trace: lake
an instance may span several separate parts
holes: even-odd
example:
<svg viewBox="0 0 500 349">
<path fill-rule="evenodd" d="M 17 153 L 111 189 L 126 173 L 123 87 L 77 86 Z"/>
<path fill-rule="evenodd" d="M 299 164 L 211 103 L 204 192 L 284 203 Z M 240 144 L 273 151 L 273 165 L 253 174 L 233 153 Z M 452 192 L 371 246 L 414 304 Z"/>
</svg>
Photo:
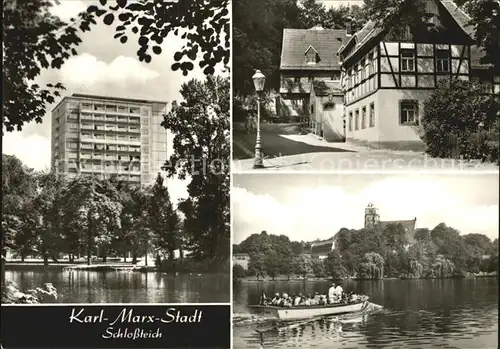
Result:
<svg viewBox="0 0 500 349">
<path fill-rule="evenodd" d="M 363 315 L 327 318 L 293 324 L 281 325 L 261 316 L 251 316 L 245 305 L 257 303 L 262 291 L 271 296 L 276 292 L 299 293 L 326 293 L 330 283 L 321 281 L 308 283 L 298 282 L 284 282 L 235 285 L 233 290 L 234 308 L 233 344 L 235 349 L 252 348 L 403 348 L 451 348 L 468 349 L 477 348 L 488 349 L 498 348 L 498 278 L 489 278 L 429 280 L 346 281 L 342 284 L 344 290 L 368 295 L 373 303 L 384 307 Z"/>
<path fill-rule="evenodd" d="M 224 274 L 180 275 L 176 277 L 162 273 L 121 272 L 117 271 L 105 272 L 74 270 L 52 270 L 20 271 L 6 270 L 4 279 L 13 281 L 24 291 L 38 287 L 48 282 L 53 284 L 60 295 L 59 302 L 64 303 L 230 303 L 230 275 Z"/>
</svg>

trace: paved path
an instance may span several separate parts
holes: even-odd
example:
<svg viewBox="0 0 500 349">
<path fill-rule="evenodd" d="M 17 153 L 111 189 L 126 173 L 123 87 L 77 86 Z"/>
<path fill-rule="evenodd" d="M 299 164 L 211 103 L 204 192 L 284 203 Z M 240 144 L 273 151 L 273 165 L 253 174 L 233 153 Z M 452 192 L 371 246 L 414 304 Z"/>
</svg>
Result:
<svg viewBox="0 0 500 349">
<path fill-rule="evenodd" d="M 311 134 L 300 134 L 293 127 L 280 125 L 264 125 L 261 134 L 265 169 L 259 170 L 253 169 L 253 162 L 256 133 L 246 134 L 236 126 L 233 135 L 233 163 L 232 168 L 233 172 L 284 171 L 294 170 L 303 171 L 367 171 L 438 172 L 452 172 L 461 171 L 469 173 L 498 173 L 498 167 L 494 164 L 488 164 L 448 159 L 438 159 L 430 157 L 424 153 L 413 151 L 400 151 L 384 149 L 376 149 L 345 143 L 329 143 Z"/>
</svg>

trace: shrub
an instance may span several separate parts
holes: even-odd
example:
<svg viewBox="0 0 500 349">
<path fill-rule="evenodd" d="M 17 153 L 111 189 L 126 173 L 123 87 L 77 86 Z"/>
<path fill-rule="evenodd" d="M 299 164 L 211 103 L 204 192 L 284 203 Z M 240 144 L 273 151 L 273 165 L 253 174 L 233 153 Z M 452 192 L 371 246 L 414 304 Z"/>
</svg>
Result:
<svg viewBox="0 0 500 349">
<path fill-rule="evenodd" d="M 421 137 L 427 147 L 427 152 L 432 156 L 471 159 L 478 159 L 484 161 L 493 161 L 498 162 L 498 145 L 500 106 L 500 96 L 484 92 L 484 87 L 477 83 L 459 80 L 441 82 L 430 98 L 425 103 Z"/>
<path fill-rule="evenodd" d="M 239 264 L 235 264 L 234 266 L 233 264 L 233 278 L 242 278 L 246 276 L 246 272 L 244 268 L 240 265 Z"/>
</svg>

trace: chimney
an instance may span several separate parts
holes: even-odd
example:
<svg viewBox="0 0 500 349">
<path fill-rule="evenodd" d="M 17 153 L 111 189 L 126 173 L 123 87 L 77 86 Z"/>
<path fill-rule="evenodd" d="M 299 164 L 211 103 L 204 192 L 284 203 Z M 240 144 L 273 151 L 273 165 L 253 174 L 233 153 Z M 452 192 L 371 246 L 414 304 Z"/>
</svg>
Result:
<svg viewBox="0 0 500 349">
<path fill-rule="evenodd" d="M 347 34 L 351 35 L 353 34 L 352 31 L 352 17 L 350 16 L 348 16 L 346 24 L 346 30 Z"/>
</svg>

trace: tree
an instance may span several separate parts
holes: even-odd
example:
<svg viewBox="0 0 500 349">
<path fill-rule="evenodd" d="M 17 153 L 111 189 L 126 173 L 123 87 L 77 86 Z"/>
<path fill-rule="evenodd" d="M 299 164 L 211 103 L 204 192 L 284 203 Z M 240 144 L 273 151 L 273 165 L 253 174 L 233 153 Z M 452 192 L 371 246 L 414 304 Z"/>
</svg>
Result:
<svg viewBox="0 0 500 349">
<path fill-rule="evenodd" d="M 258 280 L 260 276 L 264 277 L 266 272 L 265 259 L 265 255 L 261 253 L 256 253 L 251 255 L 250 256 L 250 260 L 249 267 L 248 269 L 251 274 L 256 276 L 257 280 Z"/>
<path fill-rule="evenodd" d="M 92 5 L 87 8 L 87 12 L 97 17 L 102 17 L 103 23 L 110 26 L 115 25 L 115 39 L 119 39 L 121 43 L 126 43 L 131 32 L 138 36 L 139 49 L 137 53 L 139 60 L 149 63 L 152 59 L 151 53 L 158 55 L 162 53 L 161 44 L 170 35 L 180 36 L 186 42 L 181 50 L 174 53 L 175 62 L 172 66 L 172 71 L 181 70 L 185 76 L 195 68 L 193 62 L 199 60 L 199 65 L 206 75 L 214 74 L 216 65 L 221 62 L 225 65 L 229 64 L 230 54 L 230 34 L 229 0 L 210 1 L 204 0 L 180 1 L 169 0 L 165 1 L 150 0 L 138 2 L 125 0 L 120 0 L 108 5 L 106 0 L 100 0 L 100 6 Z"/>
<path fill-rule="evenodd" d="M 174 252 L 177 245 L 178 226 L 179 218 L 173 207 L 167 187 L 164 184 L 164 179 L 160 173 L 158 173 L 155 183 L 152 188 L 149 203 L 149 226 L 152 232 L 153 238 L 157 247 L 168 254 L 169 261 L 175 258 Z"/>
<path fill-rule="evenodd" d="M 33 201 L 33 213 L 36 213 L 35 224 L 36 237 L 33 242 L 35 251 L 42 256 L 45 264 L 48 264 L 49 255 L 55 261 L 57 261 L 58 255 L 63 251 L 64 247 L 63 243 L 64 239 L 63 229 L 63 199 L 67 185 L 66 177 L 53 170 L 38 173 L 36 177 L 38 192 Z M 70 252 L 70 261 L 72 261 L 72 257 Z"/>
<path fill-rule="evenodd" d="M 327 13 L 326 8 L 324 4 L 315 0 L 300 0 L 299 2 L 302 16 L 301 20 L 303 24 L 306 28 L 310 28 L 314 26 L 323 24 Z"/>
<path fill-rule="evenodd" d="M 264 261 L 266 270 L 268 275 L 274 280 L 276 276 L 280 275 L 279 274 L 280 268 L 280 262 L 278 254 L 276 252 L 272 252 L 265 255 Z"/>
<path fill-rule="evenodd" d="M 116 236 L 114 243 L 116 251 L 123 255 L 126 261 L 127 252 L 131 251 L 134 265 L 138 256 L 144 255 L 146 259 L 144 264 L 148 264 L 147 258 L 148 252 L 152 246 L 151 242 L 154 238 L 150 219 L 151 189 L 133 185 L 123 187 L 120 192 L 121 196 L 121 202 L 123 207 L 121 214 L 121 230 Z"/>
<path fill-rule="evenodd" d="M 326 271 L 326 274 L 334 279 L 343 279 L 347 274 L 347 270 L 344 265 L 341 257 L 337 250 L 333 250 L 335 251 L 330 252 L 328 256 L 324 262 Z"/>
<path fill-rule="evenodd" d="M 233 267 L 233 278 L 242 278 L 246 276 L 246 272 L 244 268 L 240 265 L 238 264 L 234 264 Z"/>
<path fill-rule="evenodd" d="M 84 246 L 87 257 L 87 263 L 91 265 L 92 257 L 95 248 L 107 248 L 111 243 L 114 231 L 121 228 L 120 216 L 122 208 L 116 188 L 106 181 L 101 181 L 91 176 L 84 176 L 76 178 L 70 182 L 62 198 L 64 214 L 63 218 L 65 226 L 65 232 L 71 234 L 68 238 L 74 247 Z"/>
<path fill-rule="evenodd" d="M 257 69 L 261 70 L 266 77 L 266 90 L 279 90 L 280 84 L 280 71 L 279 71 L 282 41 L 284 28 L 305 28 L 301 22 L 301 12 L 295 0 L 240 0 L 234 1 L 233 10 L 233 64 L 234 68 L 233 75 L 233 86 L 235 95 L 248 96 L 256 93 L 251 78 Z"/>
<path fill-rule="evenodd" d="M 230 87 L 228 78 L 216 77 L 209 76 L 205 81 L 191 80 L 181 87 L 182 102 L 173 101 L 171 112 L 164 117 L 162 125 L 174 134 L 173 147 L 174 152 L 165 164 L 165 169 L 169 177 L 176 176 L 181 179 L 189 180 L 188 190 L 192 206 L 192 219 L 196 221 L 197 230 L 193 232 L 197 244 L 195 253 L 204 258 L 223 260 L 229 259 L 230 243 L 230 224 L 229 199 L 230 179 L 228 167 L 228 162 L 230 157 L 229 120 Z"/>
<path fill-rule="evenodd" d="M 306 256 L 302 255 L 301 255 L 294 257 L 293 264 L 293 268 L 296 274 L 302 276 L 306 280 L 307 276 L 313 272 L 312 267 L 312 263 L 311 259 Z"/>
<path fill-rule="evenodd" d="M 365 0 L 364 6 L 368 18 L 375 22 L 376 26 L 380 28 L 388 28 L 390 25 L 390 30 L 396 37 L 403 33 L 404 29 L 408 27 L 412 30 L 418 29 L 434 29 L 432 22 L 428 21 L 431 15 L 426 12 L 425 0 Z"/>
<path fill-rule="evenodd" d="M 500 97 L 485 93 L 483 87 L 477 83 L 459 80 L 454 80 L 450 82 L 441 82 L 438 87 L 424 104 L 424 114 L 422 118 L 422 133 L 421 137 L 427 148 L 426 152 L 435 157 L 450 157 L 460 155 L 467 159 L 477 159 L 489 161 L 499 161 L 498 144 L 498 134 L 500 127 L 498 120 L 500 113 Z"/>
<path fill-rule="evenodd" d="M 32 231 L 26 229 L 27 219 L 32 201 L 36 194 L 36 189 L 35 174 L 33 170 L 26 167 L 17 157 L 9 155 L 2 154 L 2 239 L 2 264 L 5 259 L 8 248 L 13 251 L 20 250 L 29 251 L 32 240 Z"/>
<path fill-rule="evenodd" d="M 500 68 L 499 58 L 500 56 L 500 2 L 493 0 L 453 0 L 457 5 L 462 6 L 462 9 L 471 17 L 468 25 L 472 27 L 476 44 L 478 47 L 482 48 L 485 54 L 480 59 L 481 64 L 492 64 L 496 69 Z"/>
<path fill-rule="evenodd" d="M 53 2 L 47 0 L 31 1 L 25 1 L 5 0 L 3 4 L 3 41 L 4 45 L 3 66 L 4 89 L 3 94 L 3 125 L 7 131 L 22 130 L 23 124 L 35 121 L 40 124 L 46 112 L 46 105 L 51 104 L 64 88 L 61 83 L 49 84 L 43 87 L 33 82 L 39 76 L 43 69 L 52 68 L 60 69 L 64 62 L 72 56 L 77 54 L 76 48 L 81 42 L 78 29 L 64 22 L 49 12 Z M 95 22 L 91 17 L 82 13 L 79 17 L 81 32 L 89 30 L 89 25 Z"/>
<path fill-rule="evenodd" d="M 161 1 L 153 0 L 137 2 L 119 0 L 107 6 L 107 0 L 100 0 L 98 5 L 90 5 L 85 12 L 81 13 L 68 24 L 48 12 L 54 3 L 48 0 L 30 1 L 5 0 L 3 4 L 3 38 L 4 48 L 3 65 L 4 69 L 3 124 L 7 131 L 21 130 L 24 124 L 34 121 L 41 123 L 48 105 L 54 102 L 64 88 L 63 84 L 55 83 L 39 86 L 33 82 L 45 68 L 53 68 L 60 69 L 67 59 L 78 54 L 77 48 L 81 41 L 79 34 L 90 30 L 100 17 L 105 25 L 116 25 L 114 38 L 125 44 L 131 32 L 139 37 L 137 55 L 141 61 L 150 62 L 152 53 L 158 55 L 162 53 L 161 44 L 170 35 L 180 35 L 185 42 L 183 48 L 174 54 L 173 70 L 181 70 L 185 76 L 195 68 L 193 62 L 198 62 L 206 75 L 213 74 L 218 63 L 229 64 L 230 44 L 229 0 L 211 1 L 203 0 L 181 1 Z"/>
<path fill-rule="evenodd" d="M 378 279 L 383 278 L 384 272 L 383 268 L 384 266 L 384 258 L 377 253 L 366 253 L 364 256 L 363 261 L 360 265 L 360 273 L 362 278 L 369 279 Z"/>
</svg>

